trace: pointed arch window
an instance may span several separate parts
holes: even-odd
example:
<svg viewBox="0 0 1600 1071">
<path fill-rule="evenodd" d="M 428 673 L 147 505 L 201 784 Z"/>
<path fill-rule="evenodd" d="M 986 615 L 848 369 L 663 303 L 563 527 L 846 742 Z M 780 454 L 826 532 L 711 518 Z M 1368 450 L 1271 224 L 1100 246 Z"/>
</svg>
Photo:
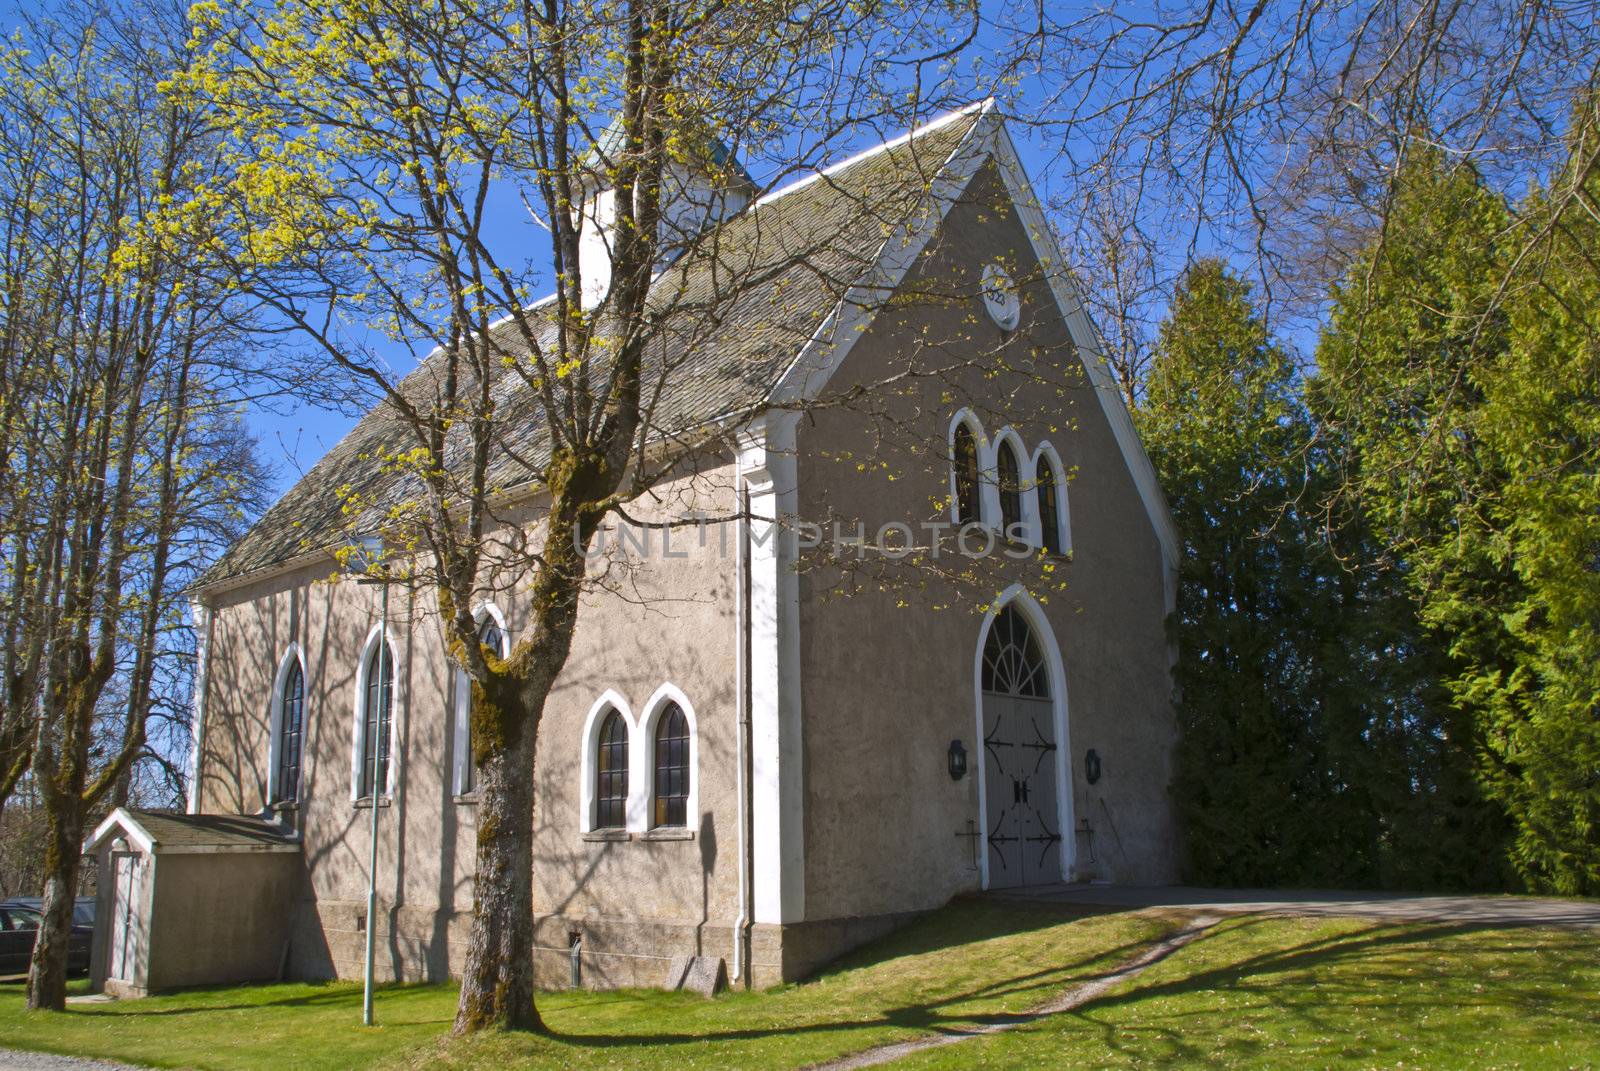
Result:
<svg viewBox="0 0 1600 1071">
<path fill-rule="evenodd" d="M 375 784 L 385 793 L 388 787 L 392 725 L 392 706 L 394 667 L 392 652 L 387 644 L 379 640 L 368 655 L 364 672 L 365 680 L 358 797 L 372 798 Z"/>
<path fill-rule="evenodd" d="M 1002 441 L 999 445 L 996 462 L 996 469 L 1001 517 L 1002 534 L 1008 536 L 1015 535 L 1023 519 L 1020 466 L 1014 446 L 1010 441 Z"/>
<path fill-rule="evenodd" d="M 677 703 L 670 703 L 657 720 L 654 744 L 654 804 L 653 827 L 683 827 L 687 825 L 690 788 L 690 731 L 687 717 Z"/>
<path fill-rule="evenodd" d="M 952 447 L 952 456 L 954 469 L 957 524 L 966 524 L 979 520 L 979 507 L 980 483 L 978 451 L 976 437 L 968 424 L 964 420 L 955 429 Z"/>
<path fill-rule="evenodd" d="M 278 739 L 278 761 L 276 775 L 276 802 L 292 803 L 297 801 L 301 768 L 304 727 L 304 677 L 298 658 L 291 656 L 290 663 L 279 690 Z"/>
<path fill-rule="evenodd" d="M 1042 455 L 1037 459 L 1035 477 L 1039 508 L 1041 543 L 1046 551 L 1055 554 L 1065 554 L 1065 548 L 1061 520 L 1059 479 L 1054 467 L 1046 456 Z"/>
<path fill-rule="evenodd" d="M 626 825 L 626 807 L 628 795 L 628 727 L 620 712 L 612 708 L 605 716 L 599 732 L 596 768 L 595 803 L 595 829 L 620 829 Z"/>
<path fill-rule="evenodd" d="M 986 692 L 1042 699 L 1050 697 L 1049 676 L 1041 650 L 1026 619 L 1009 603 L 995 618 L 985 642 L 982 672 L 982 689 Z"/>
</svg>

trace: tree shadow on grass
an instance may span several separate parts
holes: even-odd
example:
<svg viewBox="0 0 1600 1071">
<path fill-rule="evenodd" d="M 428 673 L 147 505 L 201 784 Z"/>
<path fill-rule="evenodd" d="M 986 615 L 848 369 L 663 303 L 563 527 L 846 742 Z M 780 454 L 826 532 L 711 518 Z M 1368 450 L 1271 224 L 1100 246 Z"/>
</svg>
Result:
<svg viewBox="0 0 1600 1071">
<path fill-rule="evenodd" d="M 248 1011 L 275 1008 L 312 1009 L 356 1004 L 360 998 L 360 990 L 342 982 L 328 984 L 326 989 L 278 997 L 225 1003 L 197 1003 L 163 1007 L 169 999 L 203 998 L 210 993 L 237 992 L 242 986 L 195 987 L 133 1000 L 122 1000 L 90 1006 L 69 1006 L 65 1014 L 77 1014 L 136 1018 L 193 1016 L 216 1012 Z M 401 983 L 387 983 L 376 988 L 376 1000 L 403 995 L 410 999 L 419 998 L 424 990 L 437 990 L 455 987 L 436 984 L 423 986 Z M 430 1022 L 453 1022 L 453 1007 L 450 1014 L 438 1020 L 408 1019 L 405 1025 L 424 1025 Z"/>
<path fill-rule="evenodd" d="M 539 1040 L 566 1048 L 606 1050 L 761 1041 L 781 1037 L 842 1035 L 891 1030 L 907 1035 L 954 1032 L 1027 1021 L 1027 1013 L 962 1011 L 961 1004 L 1037 993 L 1039 1004 L 1067 987 L 1099 979 L 1163 934 L 1157 932 L 1088 952 L 1070 962 L 1040 967 L 1034 959 L 1018 964 L 1029 969 L 929 1001 L 882 1008 L 865 1015 L 848 1015 L 842 1007 L 807 1009 L 802 1012 L 833 1017 L 812 1022 L 779 1021 L 760 1026 L 623 1033 L 554 1031 Z M 1076 905 L 995 903 L 973 900 L 933 913 L 835 962 L 808 982 L 779 988 L 759 997 L 769 1012 L 781 1014 L 783 1002 L 808 997 L 814 986 L 866 967 L 886 964 L 900 958 L 926 956 L 973 943 L 1041 931 L 1092 916 L 1115 915 L 1124 912 Z M 326 989 L 220 1003 L 205 1002 L 207 992 L 236 992 L 238 987 L 196 988 L 181 995 L 200 998 L 196 1004 L 167 1005 L 159 996 L 149 1004 L 139 1001 L 69 1009 L 68 1013 L 180 1019 L 214 1012 L 352 1007 L 360 992 L 346 984 L 332 983 Z M 609 1005 L 650 1002 L 649 997 L 621 993 L 586 995 L 572 1011 L 586 1012 Z M 448 1025 L 451 1015 L 433 1019 L 406 1019 L 406 1026 Z M 380 1006 L 385 990 L 415 994 L 423 987 L 398 985 L 379 987 Z M 717 1003 L 702 1006 L 716 1015 Z M 751 1000 L 740 993 L 733 1000 Z"/>
<path fill-rule="evenodd" d="M 871 1014 L 809 1022 L 788 1021 L 768 1027 L 618 1034 L 553 1031 L 549 1040 L 577 1048 L 613 1049 L 765 1040 L 774 1037 L 813 1036 L 894 1029 L 909 1034 L 970 1032 L 975 1028 L 1016 1025 L 1034 1018 L 1028 1010 L 1013 1012 L 962 1011 L 960 1006 L 969 1002 L 1035 993 L 1039 1004 L 1070 987 L 1096 981 L 1116 972 L 1130 957 L 1171 933 L 1167 929 L 1090 952 L 1070 962 L 1026 971 L 931 1000 L 880 1009 Z M 811 981 L 816 983 L 862 967 L 883 964 L 901 956 L 926 954 L 978 940 L 1015 935 L 1059 925 L 1090 915 L 1111 915 L 1118 911 L 1026 907 L 1006 906 L 1006 925 L 986 932 L 951 933 L 931 923 L 927 928 L 895 935 L 887 945 L 880 942 L 844 960 Z M 808 983 L 773 992 L 767 999 L 781 1002 L 788 994 L 808 994 Z"/>
<path fill-rule="evenodd" d="M 1359 931 L 1331 934 L 1254 954 L 1166 981 L 1134 985 L 1103 995 L 1066 1014 L 1084 1028 L 1096 1031 L 1106 1048 L 1137 1064 L 1150 1061 L 1152 1039 L 1177 1066 L 1216 1060 L 1217 1051 L 1194 1044 L 1193 1038 L 1219 1039 L 1219 1032 L 1203 1023 L 1219 1014 L 1215 1007 L 1180 1010 L 1182 999 L 1209 992 L 1258 997 L 1259 1005 L 1241 1007 L 1236 999 L 1227 1010 L 1230 1017 L 1269 1015 L 1289 1020 L 1294 1036 L 1329 1038 L 1349 1032 L 1350 1022 L 1340 1014 L 1363 999 L 1381 998 L 1384 1006 L 1415 1022 L 1435 1010 L 1459 1012 L 1466 1005 L 1445 974 L 1420 976 L 1415 970 L 1382 970 L 1378 956 L 1409 946 L 1421 948 L 1480 932 L 1504 934 L 1507 942 L 1473 952 L 1533 956 L 1550 952 L 1550 945 L 1512 940 L 1517 930 L 1537 927 L 1478 923 L 1427 924 L 1409 921 L 1371 925 Z M 1482 989 L 1466 1004 L 1503 1010 L 1512 1015 L 1555 1015 L 1546 986 L 1564 984 L 1556 969 L 1519 961 L 1515 979 L 1498 979 L 1493 989 Z M 1255 915 L 1222 927 L 1189 945 L 1191 954 L 1204 953 L 1204 945 L 1279 920 Z M 1180 1002 L 1176 1008 L 1162 1011 L 1159 1023 L 1129 1023 L 1111 1018 L 1118 1009 L 1154 1005 L 1166 999 Z M 1255 1037 L 1235 1037 L 1227 1040 L 1237 1056 L 1247 1056 L 1267 1043 Z M 1339 968 L 1371 959 L 1355 980 L 1339 973 Z M 1303 975 L 1308 984 L 1285 983 L 1284 976 Z M 1572 934 L 1574 951 L 1579 948 L 1578 934 Z"/>
<path fill-rule="evenodd" d="M 1099 951 L 1069 964 L 1031 971 L 928 1002 L 883 1009 L 872 1015 L 814 1023 L 785 1023 L 781 1027 L 693 1032 L 651 1032 L 620 1036 L 566 1032 L 553 1035 L 551 1041 L 576 1048 L 608 1049 L 763 1040 L 777 1035 L 811 1036 L 895 1029 L 911 1034 L 969 1033 L 974 1028 L 1023 1025 L 1040 1020 L 1027 1012 L 960 1013 L 959 1004 L 980 998 L 1040 991 L 1041 999 L 1109 975 L 1136 951 L 1149 947 L 1152 937 Z M 1265 992 L 1282 986 L 1270 979 L 1282 974 L 1331 973 L 1335 968 L 1408 945 L 1422 946 L 1479 931 L 1505 932 L 1507 927 L 1475 923 L 1429 925 L 1409 922 L 1377 924 L 1361 931 L 1330 934 L 1259 952 L 1167 981 L 1116 989 L 1058 1017 L 1099 1031 L 1109 1052 L 1128 1051 L 1118 1036 L 1128 1028 L 1103 1020 L 1103 1014 L 1123 1006 L 1206 992 Z M 1327 1036 L 1336 1024 L 1331 1016 L 1318 1013 L 1340 1003 L 1323 982 L 1297 1001 L 1280 1001 L 1277 1010 L 1308 1031 L 1307 1036 Z M 1177 953 L 1191 959 L 1203 946 L 1277 920 L 1270 917 L 1244 917 L 1200 936 Z M 1206 1061 L 1212 1054 L 1187 1040 L 1196 1034 L 1175 1027 L 1160 1030 L 1174 1058 L 1182 1065 Z M 1415 974 L 1367 969 L 1361 975 L 1360 992 L 1416 984 Z M 1539 953 L 1548 949 L 1535 943 L 1497 946 L 1496 954 Z M 1441 993 L 1438 999 L 1409 1002 L 1437 1007 L 1460 1007 L 1459 1000 Z M 1215 1016 L 1215 1010 L 1175 1013 L 1177 1019 Z M 1235 1044 L 1242 1049 L 1259 1048 L 1262 1042 L 1243 1037 Z M 1484 1004 L 1507 1005 L 1503 987 Z M 1520 1002 L 1530 1007 L 1542 998 L 1530 993 Z"/>
</svg>

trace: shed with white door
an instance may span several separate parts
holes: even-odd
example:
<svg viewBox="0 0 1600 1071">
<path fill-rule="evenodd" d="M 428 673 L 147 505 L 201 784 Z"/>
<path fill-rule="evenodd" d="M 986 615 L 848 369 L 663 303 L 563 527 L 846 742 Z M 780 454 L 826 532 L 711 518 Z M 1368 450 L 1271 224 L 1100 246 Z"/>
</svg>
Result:
<svg viewBox="0 0 1600 1071">
<path fill-rule="evenodd" d="M 84 852 L 98 858 L 99 890 L 91 969 L 94 988 L 119 996 L 141 996 L 151 992 L 189 986 L 276 979 L 282 971 L 303 870 L 299 837 L 279 824 L 251 816 L 201 815 L 117 808 L 85 842 Z"/>
</svg>

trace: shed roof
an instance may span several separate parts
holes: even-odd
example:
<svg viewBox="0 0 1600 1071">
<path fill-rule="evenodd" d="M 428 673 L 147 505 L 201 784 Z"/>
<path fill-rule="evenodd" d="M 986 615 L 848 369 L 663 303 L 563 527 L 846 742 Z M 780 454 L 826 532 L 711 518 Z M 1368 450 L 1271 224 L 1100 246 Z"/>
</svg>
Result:
<svg viewBox="0 0 1600 1071">
<path fill-rule="evenodd" d="M 300 851 L 300 843 L 296 834 L 283 826 L 256 816 L 184 813 L 170 810 L 143 810 L 116 808 L 85 841 L 83 850 L 90 853 L 110 837 L 123 836 L 143 850 L 155 854 L 184 854 Z"/>
</svg>

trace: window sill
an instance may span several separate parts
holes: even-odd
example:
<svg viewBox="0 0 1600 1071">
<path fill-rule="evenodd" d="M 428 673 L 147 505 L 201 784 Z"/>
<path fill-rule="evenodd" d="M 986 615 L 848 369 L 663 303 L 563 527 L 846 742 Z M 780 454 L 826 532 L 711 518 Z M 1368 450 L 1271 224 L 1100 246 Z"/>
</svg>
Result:
<svg viewBox="0 0 1600 1071">
<path fill-rule="evenodd" d="M 477 791 L 457 794 L 452 797 L 455 804 L 462 805 L 475 806 L 479 801 L 479 796 Z"/>
<path fill-rule="evenodd" d="M 640 835 L 640 839 L 647 841 L 691 841 L 695 839 L 696 834 L 694 830 L 680 827 L 663 827 L 650 830 Z"/>
<path fill-rule="evenodd" d="M 582 833 L 582 840 L 589 842 L 626 842 L 633 839 L 633 835 L 626 830 L 616 829 L 604 829 L 600 830 L 594 830 Z"/>
<path fill-rule="evenodd" d="M 353 806 L 357 809 L 363 810 L 372 808 L 372 801 L 371 797 L 363 797 L 353 801 Z M 387 808 L 392 805 L 392 801 L 390 797 L 380 797 L 379 804 L 380 808 Z"/>
</svg>

